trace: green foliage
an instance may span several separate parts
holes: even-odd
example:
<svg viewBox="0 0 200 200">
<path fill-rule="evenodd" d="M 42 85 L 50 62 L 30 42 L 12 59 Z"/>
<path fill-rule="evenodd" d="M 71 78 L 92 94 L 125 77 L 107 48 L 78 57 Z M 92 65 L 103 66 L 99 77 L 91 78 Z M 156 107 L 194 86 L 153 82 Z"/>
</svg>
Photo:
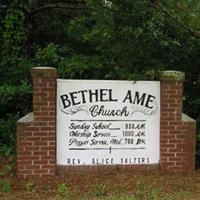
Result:
<svg viewBox="0 0 200 200">
<path fill-rule="evenodd" d="M 0 176 L 2 176 L 9 175 L 12 171 L 13 170 L 13 166 L 10 164 L 6 164 L 6 166 L 5 164 L 0 172 Z"/>
<path fill-rule="evenodd" d="M 3 154 L 8 156 L 12 153 L 15 152 L 15 129 L 16 121 L 30 109 L 31 105 L 31 91 L 30 84 L 24 81 L 22 81 L 20 85 L 16 85 L 6 84 L 0 86 L 0 104 L 1 108 L 2 108 L 0 112 L 1 116 L 0 121 L 0 147 L 1 145 L 0 152 Z"/>
<path fill-rule="evenodd" d="M 148 184 L 140 180 L 137 182 L 135 195 L 136 199 L 151 200 L 155 200 L 159 199 L 159 198 L 161 191 L 160 187 L 156 186 L 158 185 Z"/>
<path fill-rule="evenodd" d="M 4 180 L 0 180 L 0 191 L 6 193 L 12 192 L 12 187 L 10 182 L 5 180 L 4 182 Z"/>
<path fill-rule="evenodd" d="M 27 38 L 26 36 L 27 31 L 25 25 L 25 14 L 23 8 L 17 2 L 13 1 L 10 6 L 3 21 L 2 42 L 2 46 L 0 46 L 0 72 L 1 76 L 0 85 L 0 104 L 1 108 L 0 113 L 0 153 L 8 156 L 15 151 L 15 128 L 16 120 L 30 110 L 31 102 L 31 87 L 29 81 L 29 71 L 31 67 L 31 62 L 22 54 L 25 52 L 24 46 Z"/>
<path fill-rule="evenodd" d="M 12 152 L 15 152 L 15 126 L 16 120 L 19 118 L 16 116 L 11 115 L 6 119 L 0 119 L 0 131 L 1 129 L 0 136 L 0 144 L 1 148 L 0 149 L 0 153 L 6 156 L 10 156 Z"/>
<path fill-rule="evenodd" d="M 110 79 L 145 79 L 143 72 L 149 69 L 162 69 L 168 66 L 174 65 L 174 59 L 171 58 L 174 52 L 180 45 L 179 39 L 172 37 L 170 31 L 166 27 L 167 20 L 160 11 L 151 6 L 149 2 L 145 0 L 141 1 L 132 1 L 128 0 L 124 1 L 112 1 L 112 5 L 108 6 L 101 3 L 103 2 L 92 0 L 94 1 L 88 1 L 88 4 L 91 8 L 91 12 L 89 16 L 85 16 L 74 19 L 70 22 L 68 30 L 70 39 L 76 41 L 76 45 L 78 44 L 79 49 L 77 51 L 77 47 L 73 47 L 78 53 L 90 56 L 93 55 L 99 55 L 99 60 L 103 69 L 100 77 Z"/>
<path fill-rule="evenodd" d="M 30 84 L 26 81 L 21 81 L 21 84 L 17 85 L 6 84 L 6 83 L 1 86 L 0 87 L 0 94 L 1 98 L 0 100 L 0 104 L 2 107 L 1 113 L 2 112 L 9 111 L 11 112 L 16 109 L 19 111 L 17 112 L 24 112 L 27 106 L 23 105 L 21 105 L 21 101 L 22 99 L 24 103 L 28 103 L 30 100 L 30 96 L 32 93 Z"/>
<path fill-rule="evenodd" d="M 59 60 L 59 56 L 57 52 L 57 45 L 56 47 L 53 43 L 49 43 L 46 48 L 41 48 L 39 47 L 37 51 L 35 56 L 36 58 L 36 60 L 39 66 L 57 66 L 58 60 Z"/>
<path fill-rule="evenodd" d="M 26 186 L 26 190 L 29 192 L 36 192 L 36 186 L 33 182 L 29 181 L 30 182 L 27 182 L 25 186 Z"/>
<path fill-rule="evenodd" d="M 98 79 L 102 78 L 100 76 L 102 68 L 102 65 L 98 57 L 96 56 L 77 55 L 67 58 L 61 58 L 60 63 L 59 61 L 58 70 L 61 78 L 76 78 L 85 79 L 93 77 L 95 80 L 95 78 Z"/>
<path fill-rule="evenodd" d="M 200 19 L 199 14 L 200 4 L 198 0 L 166 0 L 162 1 L 136 0 L 125 0 L 121 1 L 115 0 L 109 1 L 85 0 L 87 8 L 85 12 L 77 11 L 77 17 L 70 17 L 65 15 L 71 11 L 64 12 L 62 9 L 48 9 L 42 10 L 36 14 L 30 14 L 32 10 L 27 1 L 21 1 L 15 0 L 9 2 L 6 15 L 1 18 L 2 29 L 0 29 L 0 74 L 2 74 L 0 81 L 0 99 L 1 113 L 0 126 L 0 151 L 9 152 L 9 147 L 13 146 L 15 135 L 14 125 L 16 120 L 31 110 L 31 92 L 29 71 L 32 66 L 50 66 L 57 67 L 60 78 L 103 79 L 117 79 L 132 80 L 145 79 L 156 80 L 160 71 L 164 69 L 174 70 L 178 70 L 186 72 L 185 96 L 184 104 L 185 112 L 198 121 L 198 137 L 200 133 L 200 76 L 199 78 L 200 68 L 199 50 L 200 48 Z"/>
<path fill-rule="evenodd" d="M 32 66 L 33 66 L 30 61 L 25 58 L 22 58 L 17 55 L 12 55 L 12 53 L 7 55 L 2 55 L 2 59 L 0 61 L 0 73 L 4 75 L 1 79 L 0 82 L 1 85 L 5 83 L 14 84 L 21 84 L 21 81 L 28 81 L 29 79 L 29 71 Z M 2 51 L 3 53 L 3 50 Z"/>
<path fill-rule="evenodd" d="M 66 183 L 62 183 L 58 185 L 57 188 L 58 193 L 62 196 L 66 198 L 69 197 L 70 194 L 68 189 L 65 184 Z"/>
<path fill-rule="evenodd" d="M 26 39 L 26 29 L 24 25 L 25 21 L 25 14 L 22 8 L 21 7 L 16 5 L 17 3 L 18 2 L 14 2 L 9 9 L 8 8 L 7 14 L 4 20 L 4 29 L 3 36 L 4 42 L 3 46 L 4 50 L 4 54 L 7 53 L 12 53 L 12 55 L 18 55 L 22 49 L 24 43 Z"/>
<path fill-rule="evenodd" d="M 179 21 L 177 22 L 181 23 L 184 27 L 193 32 L 198 31 L 200 31 L 200 2 L 197 0 L 178 0 L 180 1 L 174 0 L 166 0 L 162 2 L 169 10 L 169 12 Z"/>
<path fill-rule="evenodd" d="M 108 193 L 110 189 L 108 185 L 101 183 L 99 184 L 94 186 L 93 190 L 93 194 L 95 197 L 99 197 L 106 196 Z"/>
</svg>

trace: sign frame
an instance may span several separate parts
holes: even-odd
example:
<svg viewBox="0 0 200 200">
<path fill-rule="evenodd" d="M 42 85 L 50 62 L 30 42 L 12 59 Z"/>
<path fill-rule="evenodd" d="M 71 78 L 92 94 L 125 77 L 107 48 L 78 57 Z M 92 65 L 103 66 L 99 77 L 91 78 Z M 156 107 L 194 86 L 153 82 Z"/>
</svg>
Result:
<svg viewBox="0 0 200 200">
<path fill-rule="evenodd" d="M 57 129 L 56 133 L 57 137 L 57 165 L 66 166 L 89 165 L 138 165 L 159 164 L 160 160 L 160 81 L 128 81 L 106 80 L 83 80 L 57 79 Z"/>
</svg>

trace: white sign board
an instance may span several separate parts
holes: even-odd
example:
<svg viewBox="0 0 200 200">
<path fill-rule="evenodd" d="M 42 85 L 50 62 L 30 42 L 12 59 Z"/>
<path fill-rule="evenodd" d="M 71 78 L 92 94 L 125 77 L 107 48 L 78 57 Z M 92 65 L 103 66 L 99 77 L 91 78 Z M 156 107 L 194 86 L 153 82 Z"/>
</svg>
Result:
<svg viewBox="0 0 200 200">
<path fill-rule="evenodd" d="M 154 164 L 159 163 L 160 149 L 159 145 L 160 135 L 160 83 L 156 81 L 139 81 L 135 82 L 131 81 L 81 80 L 67 80 L 57 79 L 57 165 L 117 165 L 140 164 Z"/>
</svg>

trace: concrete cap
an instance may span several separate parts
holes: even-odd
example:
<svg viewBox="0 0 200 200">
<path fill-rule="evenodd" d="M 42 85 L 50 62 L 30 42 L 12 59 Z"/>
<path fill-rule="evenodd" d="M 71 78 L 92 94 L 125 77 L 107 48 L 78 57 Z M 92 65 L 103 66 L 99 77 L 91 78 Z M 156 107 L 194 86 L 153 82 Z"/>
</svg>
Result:
<svg viewBox="0 0 200 200">
<path fill-rule="evenodd" d="M 182 121 L 185 122 L 195 122 L 195 120 L 183 113 L 182 114 Z"/>
<path fill-rule="evenodd" d="M 25 116 L 21 118 L 16 122 L 20 123 L 29 123 L 33 121 L 34 119 L 32 111 L 31 113 L 30 113 Z"/>
<path fill-rule="evenodd" d="M 33 67 L 31 70 L 31 76 L 34 77 L 43 77 L 52 78 L 56 78 L 57 76 L 57 69 L 52 67 L 45 67 L 42 66 L 38 67 Z"/>
<path fill-rule="evenodd" d="M 161 71 L 160 74 L 160 80 L 163 81 L 184 81 L 185 77 L 185 73 L 180 71 L 168 70 L 164 71 Z"/>
</svg>

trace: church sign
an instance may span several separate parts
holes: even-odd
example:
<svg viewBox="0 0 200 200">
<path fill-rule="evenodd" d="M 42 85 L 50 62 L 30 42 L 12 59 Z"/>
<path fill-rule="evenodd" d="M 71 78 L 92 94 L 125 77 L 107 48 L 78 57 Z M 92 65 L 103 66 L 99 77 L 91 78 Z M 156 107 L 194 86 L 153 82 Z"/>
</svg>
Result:
<svg viewBox="0 0 200 200">
<path fill-rule="evenodd" d="M 16 154 L 16 173 L 18 177 L 26 178 L 29 177 L 63 176 L 71 173 L 81 174 L 96 173 L 106 173 L 128 170 L 159 170 L 167 172 L 176 172 L 191 173 L 195 170 L 196 121 L 183 113 L 183 83 L 185 75 L 183 72 L 169 70 L 160 72 L 159 81 L 133 81 L 101 80 L 69 80 L 59 79 L 56 68 L 48 67 L 35 67 L 31 69 L 33 98 L 32 105 L 33 111 L 20 119 L 17 123 Z"/>
<path fill-rule="evenodd" d="M 57 165 L 120 165 L 139 165 L 158 164 L 160 159 L 160 82 L 156 81 L 119 81 L 85 80 L 67 80 L 57 79 Z"/>
</svg>

